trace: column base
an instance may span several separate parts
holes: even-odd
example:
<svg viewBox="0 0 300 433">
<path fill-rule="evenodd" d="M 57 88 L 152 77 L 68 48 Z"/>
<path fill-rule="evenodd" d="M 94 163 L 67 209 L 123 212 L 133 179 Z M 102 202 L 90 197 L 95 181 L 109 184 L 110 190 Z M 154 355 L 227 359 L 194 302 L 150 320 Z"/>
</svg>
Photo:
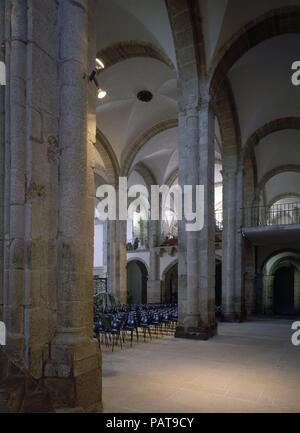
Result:
<svg viewBox="0 0 300 433">
<path fill-rule="evenodd" d="M 208 326 L 190 327 L 185 328 L 184 326 L 177 326 L 175 334 L 176 339 L 177 338 L 183 338 L 197 340 L 203 340 L 205 341 L 217 335 L 217 322 L 216 324 Z"/>
<path fill-rule="evenodd" d="M 102 412 L 101 357 L 97 341 L 86 337 L 81 337 L 77 335 L 65 335 L 63 334 L 56 337 L 51 344 L 50 351 L 50 358 L 45 367 L 44 378 L 44 384 L 50 394 L 51 400 L 55 410 L 60 411 Z"/>
</svg>

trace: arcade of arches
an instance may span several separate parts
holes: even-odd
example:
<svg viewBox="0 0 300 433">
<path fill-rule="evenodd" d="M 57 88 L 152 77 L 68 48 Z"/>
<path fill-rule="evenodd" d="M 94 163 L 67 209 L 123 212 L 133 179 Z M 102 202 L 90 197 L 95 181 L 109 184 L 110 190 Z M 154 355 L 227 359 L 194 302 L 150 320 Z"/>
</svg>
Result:
<svg viewBox="0 0 300 433">
<path fill-rule="evenodd" d="M 199 344 L 198 340 L 218 339 L 218 324 L 236 329 L 252 317 L 293 318 L 300 315 L 300 88 L 291 85 L 291 64 L 299 58 L 300 34 L 300 0 L 150 0 L 5 0 L 0 3 L 0 60 L 6 63 L 8 84 L 0 89 L 0 211 L 0 319 L 7 327 L 7 345 L 0 353 L 0 380 L 8 380 L 17 368 L 23 380 L 14 385 L 26 387 L 27 374 L 45 388 L 55 410 L 99 411 L 102 407 L 102 355 L 93 336 L 93 279 L 100 278 L 107 280 L 107 289 L 123 304 L 178 304 L 179 315 L 174 344 Z M 148 210 L 143 195 L 127 221 L 101 221 L 101 186 L 114 187 L 119 197 L 119 177 L 127 177 L 128 187 L 138 184 L 149 192 L 152 185 L 204 185 L 204 228 L 198 232 L 185 232 L 172 203 L 158 221 L 147 220 Z M 97 89 L 89 77 L 94 69 L 98 87 L 105 91 L 97 96 Z M 9 400 L 7 411 L 23 407 Z M 100 59 L 104 67 L 95 67 L 95 58 Z"/>
</svg>

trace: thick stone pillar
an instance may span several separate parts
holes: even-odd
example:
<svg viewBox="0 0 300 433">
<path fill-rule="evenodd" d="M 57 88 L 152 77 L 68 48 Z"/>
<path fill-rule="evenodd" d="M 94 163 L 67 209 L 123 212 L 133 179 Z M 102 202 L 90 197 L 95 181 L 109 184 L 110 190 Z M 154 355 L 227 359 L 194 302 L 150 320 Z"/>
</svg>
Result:
<svg viewBox="0 0 300 433">
<path fill-rule="evenodd" d="M 117 221 L 108 221 L 107 246 L 107 267 L 108 291 L 117 297 L 121 304 L 127 303 L 127 261 L 126 238 L 127 231 L 126 228 L 127 221 L 119 221 L 117 218 Z"/>
<path fill-rule="evenodd" d="M 200 163 L 199 184 L 204 186 L 204 227 L 199 234 L 199 253 L 200 289 L 199 296 L 200 326 L 203 338 L 208 338 L 214 336 L 217 332 L 217 324 L 215 316 L 215 198 L 215 140 L 214 133 L 215 127 L 214 116 L 211 104 L 210 95 L 204 94 L 201 100 L 199 119 L 199 153 Z"/>
<path fill-rule="evenodd" d="M 254 248 L 251 242 L 243 239 L 243 251 L 244 271 L 245 269 L 243 280 L 244 291 L 245 303 L 245 308 L 247 316 L 249 316 L 257 313 L 257 306 L 256 295 L 257 297 L 255 286 L 255 273 L 254 252 Z"/>
<path fill-rule="evenodd" d="M 107 221 L 107 279 L 108 291 L 113 294 L 117 295 L 115 291 L 116 285 L 116 270 L 115 272 L 116 250 L 115 246 L 116 238 L 116 221 Z"/>
<path fill-rule="evenodd" d="M 5 154 L 4 149 L 5 151 L 5 86 L 0 86 L 0 321 L 3 321 L 3 280 L 4 258 L 4 174 L 5 166 L 4 162 Z M 0 4 L 0 61 L 5 63 L 5 2 L 2 1 Z"/>
<path fill-rule="evenodd" d="M 236 246 L 235 244 L 236 252 L 236 258 L 235 281 L 235 311 L 237 320 L 242 320 L 245 315 L 246 317 L 246 307 L 245 284 L 244 280 L 245 268 L 245 244 L 242 232 L 243 222 L 243 213 L 244 191 L 243 185 L 244 175 L 244 167 L 238 160 L 238 165 L 236 179 Z"/>
<path fill-rule="evenodd" d="M 243 242 L 241 233 L 242 219 L 243 187 L 243 168 L 238 166 L 238 161 L 236 153 L 231 155 L 224 155 L 223 164 L 223 224 L 222 247 L 222 311 L 224 320 L 234 321 L 238 321 L 242 320 L 244 313 L 244 284 L 242 275 L 243 255 Z"/>
<path fill-rule="evenodd" d="M 182 221 L 179 225 L 179 322 L 176 333 L 176 337 L 207 339 L 216 334 L 215 307 L 214 297 L 215 289 L 214 285 L 215 267 L 215 245 L 214 200 L 214 119 L 209 99 L 206 95 L 201 102 L 200 107 L 192 107 L 181 113 L 179 120 L 180 131 L 179 170 L 179 177 L 180 185 L 204 185 L 204 228 L 199 232 L 185 231 L 185 225 Z"/>
<path fill-rule="evenodd" d="M 116 258 L 116 284 L 115 291 L 116 289 L 116 294 L 121 304 L 127 304 L 127 261 L 126 238 L 127 232 L 126 227 L 127 221 L 116 221 L 116 242 L 115 246 L 116 248 L 115 252 Z"/>
<path fill-rule="evenodd" d="M 23 292 L 24 270 L 24 221 L 26 154 L 25 148 L 26 126 L 26 71 L 24 67 L 27 61 L 27 53 L 24 42 L 27 38 L 27 26 L 26 3 L 13 1 L 6 4 L 6 14 L 10 29 L 6 28 L 6 68 L 7 80 L 6 84 L 5 119 L 5 212 L 4 216 L 5 234 L 5 247 L 4 251 L 5 261 L 4 267 L 3 316 L 7 331 L 7 345 L 6 349 L 10 357 L 24 367 L 24 301 Z"/>
<path fill-rule="evenodd" d="M 108 241 L 108 222 L 106 221 L 107 222 L 103 222 L 103 246 L 102 251 L 103 249 L 102 255 L 103 253 L 103 266 L 107 273 L 108 255 L 108 251 L 107 247 Z"/>
<path fill-rule="evenodd" d="M 155 249 L 158 245 L 159 239 L 159 221 L 149 221 L 148 229 L 149 231 L 148 237 L 149 241 L 150 259 L 149 273 L 148 277 L 147 286 L 147 303 L 161 303 L 161 293 L 160 270 L 160 258 Z"/>
<path fill-rule="evenodd" d="M 59 3 L 61 24 L 60 45 L 60 123 L 59 127 L 60 159 L 59 229 L 58 236 L 58 267 L 57 271 L 58 287 L 57 312 L 57 333 L 51 344 L 50 359 L 45 370 L 45 383 L 50 392 L 55 408 L 78 408 L 88 411 L 96 411 L 101 409 L 101 360 L 97 342 L 92 335 L 92 290 L 93 224 L 95 200 L 95 193 L 89 159 L 91 155 L 90 144 L 95 142 L 96 129 L 95 116 L 95 106 L 88 94 L 88 86 L 91 86 L 87 78 L 91 65 L 95 60 L 95 50 L 93 50 L 93 59 L 89 59 L 89 44 L 94 42 L 88 38 L 89 31 L 93 26 L 94 1 L 84 0 L 76 1 L 65 0 Z"/>
<path fill-rule="evenodd" d="M 224 319 L 229 320 L 236 320 L 235 303 L 235 286 L 236 244 L 236 166 L 234 158 L 230 166 L 228 161 L 226 166 L 224 160 L 223 171 L 223 223 L 222 246 L 222 311 Z"/>
<path fill-rule="evenodd" d="M 56 248 L 57 226 L 58 150 L 58 88 L 57 65 L 58 47 L 57 22 L 57 8 L 55 2 L 30 1 L 15 0 L 6 3 L 6 55 L 7 79 L 5 109 L 5 208 L 4 216 L 5 240 L 4 291 L 3 295 L 4 311 L 4 320 L 7 326 L 8 344 L 6 348 L 8 357 L 39 380 L 43 375 L 43 369 L 49 353 L 48 346 L 55 330 L 56 292 Z"/>
<path fill-rule="evenodd" d="M 199 286 L 198 273 L 199 269 L 198 232 L 186 232 L 185 227 L 185 221 L 181 221 L 179 225 L 179 287 L 178 291 L 179 301 L 179 321 L 176 333 L 176 337 L 187 337 L 191 336 L 194 329 L 198 329 L 200 320 L 199 307 Z M 191 107 L 180 113 L 179 122 L 180 133 L 179 154 L 179 181 L 182 188 L 186 185 L 197 185 L 199 177 L 199 168 L 198 164 L 199 156 L 199 115 L 197 107 Z M 182 281 L 182 274 L 183 269 L 185 273 L 185 281 Z M 197 332 L 194 332 L 195 337 Z"/>
<path fill-rule="evenodd" d="M 183 219 L 178 221 L 178 306 L 179 326 L 181 326 L 180 330 L 184 329 L 183 326 L 185 316 L 187 313 L 187 296 L 188 292 L 187 283 L 187 244 L 185 226 L 185 221 Z M 180 111 L 178 120 L 179 126 L 179 146 L 178 150 L 179 156 L 178 179 L 179 186 L 180 185 L 182 189 L 186 183 L 187 166 L 189 165 L 188 154 L 186 151 L 186 129 L 187 125 L 186 114 L 183 109 L 182 111 Z"/>
</svg>

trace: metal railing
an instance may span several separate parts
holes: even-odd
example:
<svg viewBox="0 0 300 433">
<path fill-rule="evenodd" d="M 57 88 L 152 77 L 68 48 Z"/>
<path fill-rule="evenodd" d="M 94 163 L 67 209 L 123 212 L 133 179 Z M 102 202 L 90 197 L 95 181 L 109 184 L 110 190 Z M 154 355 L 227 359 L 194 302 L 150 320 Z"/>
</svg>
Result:
<svg viewBox="0 0 300 433">
<path fill-rule="evenodd" d="M 243 209 L 243 226 L 246 227 L 272 226 L 277 225 L 285 225 L 300 224 L 300 202 L 298 203 L 279 204 L 271 206 L 260 206 L 249 208 Z"/>
<path fill-rule="evenodd" d="M 94 278 L 94 295 L 98 295 L 100 293 L 107 293 L 108 289 L 108 283 L 107 278 L 104 278 L 96 276 Z"/>
</svg>

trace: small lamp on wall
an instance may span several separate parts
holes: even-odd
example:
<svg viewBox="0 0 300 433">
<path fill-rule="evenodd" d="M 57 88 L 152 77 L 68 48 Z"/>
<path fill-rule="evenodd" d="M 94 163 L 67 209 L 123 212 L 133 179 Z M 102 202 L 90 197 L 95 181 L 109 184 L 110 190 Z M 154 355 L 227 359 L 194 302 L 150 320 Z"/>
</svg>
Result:
<svg viewBox="0 0 300 433">
<path fill-rule="evenodd" d="M 95 67 L 91 73 L 89 77 L 89 79 L 91 82 L 93 81 L 97 88 L 98 92 L 98 99 L 102 99 L 106 97 L 107 93 L 105 90 L 100 87 L 97 79 L 96 76 L 99 72 L 105 68 L 105 66 L 103 62 L 98 58 L 96 58 Z"/>
</svg>

